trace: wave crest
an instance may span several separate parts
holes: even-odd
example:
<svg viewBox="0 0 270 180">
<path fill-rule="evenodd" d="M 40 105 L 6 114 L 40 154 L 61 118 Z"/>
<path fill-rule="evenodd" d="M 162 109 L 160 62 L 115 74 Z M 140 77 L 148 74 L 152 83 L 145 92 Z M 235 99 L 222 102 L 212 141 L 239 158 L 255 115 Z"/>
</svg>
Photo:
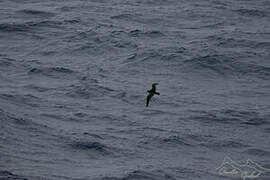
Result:
<svg viewBox="0 0 270 180">
<path fill-rule="evenodd" d="M 29 70 L 28 74 L 31 75 L 41 75 L 51 77 L 57 78 L 61 78 L 62 76 L 73 75 L 75 72 L 72 70 L 67 68 L 61 67 L 38 67 L 34 68 L 31 68 L 33 69 Z"/>
</svg>

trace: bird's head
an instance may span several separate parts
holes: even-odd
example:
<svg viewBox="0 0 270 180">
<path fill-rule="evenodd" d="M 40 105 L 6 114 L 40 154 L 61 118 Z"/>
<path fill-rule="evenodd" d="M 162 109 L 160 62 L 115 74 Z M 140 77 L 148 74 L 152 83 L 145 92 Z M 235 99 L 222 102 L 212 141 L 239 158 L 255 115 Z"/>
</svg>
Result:
<svg viewBox="0 0 270 180">
<path fill-rule="evenodd" d="M 156 87 L 154 86 L 158 85 L 158 83 L 154 83 L 153 82 L 152 87 Z"/>
</svg>

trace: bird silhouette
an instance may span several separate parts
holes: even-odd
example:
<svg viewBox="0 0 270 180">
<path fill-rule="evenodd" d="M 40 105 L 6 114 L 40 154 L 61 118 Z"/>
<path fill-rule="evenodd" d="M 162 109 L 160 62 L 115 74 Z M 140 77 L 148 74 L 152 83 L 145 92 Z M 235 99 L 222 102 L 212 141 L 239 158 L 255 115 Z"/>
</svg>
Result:
<svg viewBox="0 0 270 180">
<path fill-rule="evenodd" d="M 158 92 L 156 92 L 156 85 L 158 85 L 158 83 L 153 83 L 152 85 L 152 89 L 147 91 L 149 93 L 146 99 L 146 107 L 148 107 L 150 100 L 156 93 L 156 95 L 160 95 L 160 93 Z"/>
</svg>

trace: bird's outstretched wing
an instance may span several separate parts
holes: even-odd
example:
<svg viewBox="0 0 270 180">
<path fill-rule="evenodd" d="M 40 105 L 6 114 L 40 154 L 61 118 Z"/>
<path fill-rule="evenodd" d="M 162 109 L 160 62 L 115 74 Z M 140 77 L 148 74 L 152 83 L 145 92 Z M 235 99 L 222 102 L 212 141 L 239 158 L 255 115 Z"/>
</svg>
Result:
<svg viewBox="0 0 270 180">
<path fill-rule="evenodd" d="M 148 107 L 150 100 L 154 94 L 150 93 L 147 97 L 146 102 L 146 107 Z"/>
</svg>

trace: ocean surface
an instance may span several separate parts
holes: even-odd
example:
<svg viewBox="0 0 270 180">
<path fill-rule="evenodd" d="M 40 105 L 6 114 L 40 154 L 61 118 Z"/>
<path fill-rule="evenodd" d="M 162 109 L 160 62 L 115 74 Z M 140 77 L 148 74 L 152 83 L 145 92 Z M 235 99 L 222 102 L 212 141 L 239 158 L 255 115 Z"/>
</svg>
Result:
<svg viewBox="0 0 270 180">
<path fill-rule="evenodd" d="M 270 0 L 92 0 L 0 0 L 0 180 L 7 180 L 183 180 L 240 180 L 242 175 L 220 175 L 217 169 L 227 156 L 239 163 L 245 163 L 248 158 L 265 168 L 270 168 Z M 147 92 L 154 82 L 159 83 L 157 90 L 161 94 L 152 98 L 149 107 L 145 107 Z M 270 173 L 265 173 L 255 179 L 262 180 L 270 180 Z"/>
</svg>

